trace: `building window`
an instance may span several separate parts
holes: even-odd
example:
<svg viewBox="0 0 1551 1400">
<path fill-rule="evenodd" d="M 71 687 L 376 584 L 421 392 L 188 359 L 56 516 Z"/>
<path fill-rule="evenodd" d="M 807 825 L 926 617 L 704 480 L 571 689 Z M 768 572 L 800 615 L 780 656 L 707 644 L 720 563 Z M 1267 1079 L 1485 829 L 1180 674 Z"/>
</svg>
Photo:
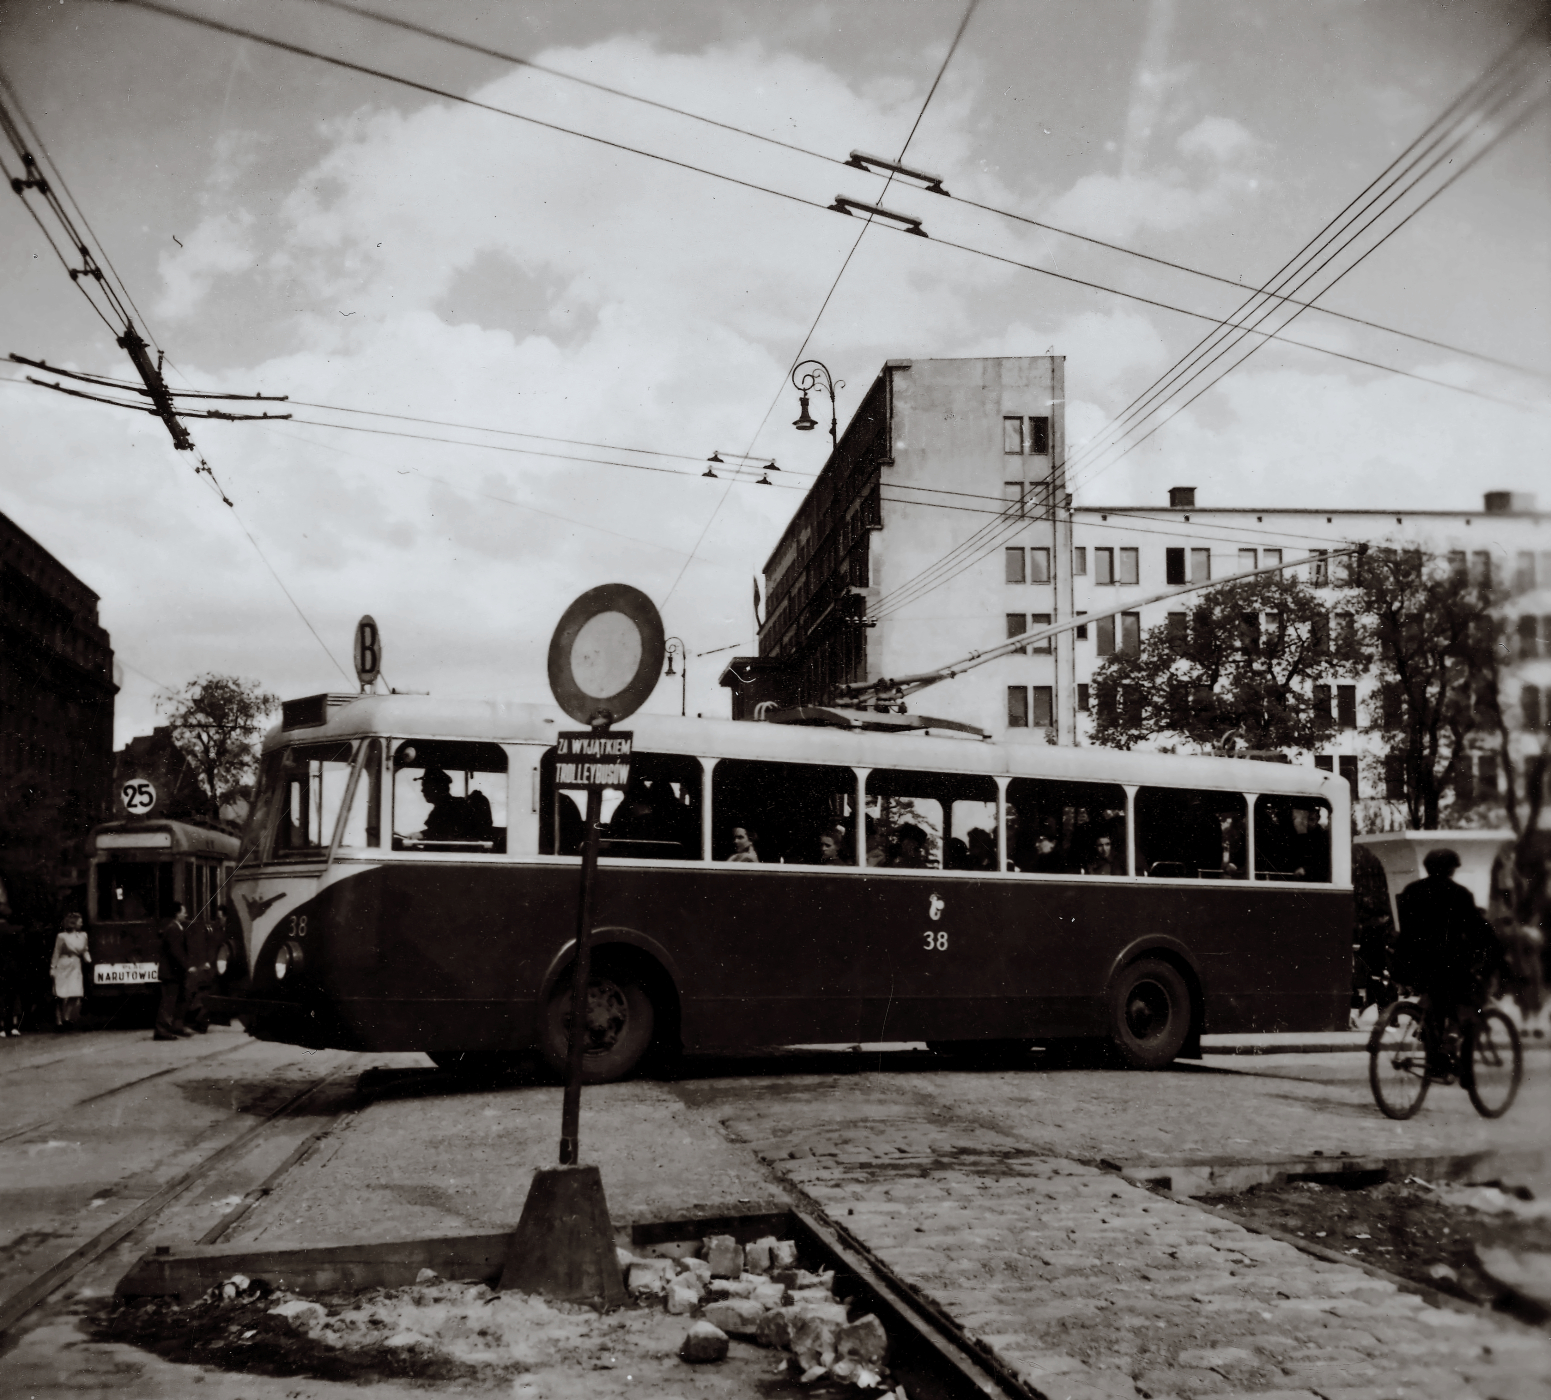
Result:
<svg viewBox="0 0 1551 1400">
<path fill-rule="evenodd" d="M 1533 590 L 1536 586 L 1536 557 L 1534 551 L 1517 551 L 1514 577 L 1514 590 L 1521 593 Z"/>
<path fill-rule="evenodd" d="M 1312 704 L 1313 712 L 1318 718 L 1327 720 L 1332 717 L 1331 706 L 1331 688 L 1328 684 L 1318 683 L 1313 686 L 1313 693 Z"/>
<path fill-rule="evenodd" d="M 1011 639 L 1023 635 L 1027 629 L 1025 615 L 1020 613 L 1014 614 L 1006 614 L 1007 638 Z M 1027 654 L 1027 648 L 1019 648 L 1017 654 Z"/>
<path fill-rule="evenodd" d="M 1477 785 L 1478 798 L 1495 798 L 1498 793 L 1498 757 L 1492 754 L 1482 754 L 1478 760 Z"/>
<path fill-rule="evenodd" d="M 1127 726 L 1140 727 L 1143 722 L 1143 698 L 1141 688 L 1134 686 L 1123 687 L 1121 696 L 1123 721 Z"/>
<path fill-rule="evenodd" d="M 1166 552 L 1166 585 L 1182 585 L 1186 583 L 1185 556 L 1185 550 L 1181 547 L 1167 547 Z"/>
<path fill-rule="evenodd" d="M 1211 555 L 1209 549 L 1203 549 L 1191 548 L 1190 553 L 1190 576 L 1189 581 L 1193 583 L 1211 581 Z"/>
<path fill-rule="evenodd" d="M 1032 614 L 1030 618 L 1030 631 L 1036 631 L 1051 624 L 1051 614 Z M 1035 654 L 1052 654 L 1052 640 L 1049 636 L 1040 641 L 1033 643 L 1027 650 Z"/>
<path fill-rule="evenodd" d="M 1003 498 L 1008 506 L 1007 514 L 1022 515 L 1026 513 L 1026 491 L 1023 481 L 1006 481 L 1003 488 Z"/>
<path fill-rule="evenodd" d="M 1258 655 L 1261 649 L 1261 620 L 1258 612 L 1248 611 L 1240 615 L 1236 641 L 1236 649 L 1243 654 Z"/>
<path fill-rule="evenodd" d="M 1113 615 L 1096 619 L 1096 654 L 1101 657 L 1113 655 L 1115 651 L 1115 619 Z"/>
<path fill-rule="evenodd" d="M 1009 728 L 1027 728 L 1029 724 L 1029 711 L 1028 688 L 1021 686 L 1008 686 L 1007 691 L 1008 708 L 1007 713 L 1007 723 Z"/>
<path fill-rule="evenodd" d="M 1024 451 L 1023 432 L 1023 421 L 1021 417 L 1003 417 L 1003 447 L 1004 455 L 1022 455 Z"/>
<path fill-rule="evenodd" d="M 1075 576 L 1085 576 L 1087 572 L 1087 547 L 1075 547 L 1073 551 L 1073 571 Z"/>
<path fill-rule="evenodd" d="M 1026 581 L 1025 566 L 1025 556 L 1023 548 L 1006 548 L 1005 553 L 1005 581 L 1009 584 L 1021 584 Z"/>
<path fill-rule="evenodd" d="M 1167 635 L 1171 646 L 1176 650 L 1183 650 L 1188 641 L 1187 613 L 1183 612 L 1170 612 L 1167 616 Z"/>
<path fill-rule="evenodd" d="M 1267 548 L 1262 551 L 1262 567 L 1279 566 L 1283 563 L 1283 551 L 1279 548 Z"/>
<path fill-rule="evenodd" d="M 1461 550 L 1450 550 L 1447 557 L 1450 570 L 1453 575 L 1458 578 L 1466 577 L 1468 570 L 1466 551 Z"/>
<path fill-rule="evenodd" d="M 1238 553 L 1238 570 L 1242 572 L 1255 570 L 1258 566 L 1257 559 L 1257 550 L 1253 548 L 1239 548 Z"/>
<path fill-rule="evenodd" d="M 1079 623 L 1076 628 L 1076 635 L 1077 639 L 1087 640 L 1088 636 L 1088 624 L 1084 623 Z M 1084 611 L 1080 611 L 1075 615 L 1079 618 L 1087 616 Z"/>
<path fill-rule="evenodd" d="M 1099 585 L 1109 585 L 1115 583 L 1114 564 L 1114 549 L 1106 547 L 1094 549 L 1094 582 Z"/>
<path fill-rule="evenodd" d="M 1350 651 L 1357 644 L 1356 621 L 1355 615 L 1348 611 L 1339 611 L 1334 614 L 1334 632 L 1336 645 L 1344 650 Z"/>
<path fill-rule="evenodd" d="M 1405 769 L 1404 755 L 1392 753 L 1384 756 L 1384 776 L 1386 801 L 1404 801 L 1406 796 Z"/>
<path fill-rule="evenodd" d="M 1045 416 L 1035 416 L 1028 419 L 1028 450 L 1031 455 L 1049 455 L 1049 418 Z"/>
<path fill-rule="evenodd" d="M 1353 755 L 1344 755 L 1339 757 L 1338 762 L 1339 773 L 1349 784 L 1351 799 L 1355 802 L 1360 798 L 1359 783 L 1359 765 L 1358 758 Z"/>
<path fill-rule="evenodd" d="M 1321 612 L 1313 615 L 1311 622 L 1311 646 L 1314 653 L 1323 655 L 1330 651 L 1330 615 Z"/>
<path fill-rule="evenodd" d="M 1329 562 L 1326 551 L 1315 551 L 1310 564 L 1310 581 L 1313 586 L 1319 587 L 1329 585 Z"/>
<path fill-rule="evenodd" d="M 1120 548 L 1119 553 L 1117 582 L 1124 585 L 1136 585 L 1139 581 L 1139 550 L 1135 548 Z"/>
<path fill-rule="evenodd" d="M 1381 691 L 1382 724 L 1385 729 L 1393 729 L 1402 727 L 1404 717 L 1403 698 L 1403 690 L 1399 683 L 1390 682 L 1384 684 Z"/>
<path fill-rule="evenodd" d="M 1029 582 L 1034 583 L 1047 583 L 1051 582 L 1050 551 L 1047 547 L 1030 547 L 1029 552 Z"/>
<path fill-rule="evenodd" d="M 1120 615 L 1121 628 L 1120 647 L 1121 654 L 1129 656 L 1140 656 L 1140 612 L 1127 612 Z"/>
<path fill-rule="evenodd" d="M 1114 685 L 1100 687 L 1096 697 L 1096 710 L 1097 722 L 1102 725 L 1113 725 L 1116 721 L 1116 697 Z"/>
<path fill-rule="evenodd" d="M 1542 698 L 1540 687 L 1533 685 L 1524 685 L 1521 691 L 1521 706 L 1522 726 L 1525 730 L 1538 731 L 1543 727 Z"/>
<path fill-rule="evenodd" d="M 1471 571 L 1472 581 L 1484 587 L 1490 587 L 1492 580 L 1491 556 L 1489 551 L 1473 551 L 1471 558 Z"/>
<path fill-rule="evenodd" d="M 1049 727 L 1054 723 L 1053 714 L 1053 686 L 1033 686 L 1032 691 L 1032 710 L 1031 721 L 1033 727 Z"/>
<path fill-rule="evenodd" d="M 1520 659 L 1533 659 L 1539 656 L 1538 633 L 1538 619 L 1534 616 L 1520 616 L 1517 626 Z"/>
<path fill-rule="evenodd" d="M 1334 757 L 1331 755 L 1316 755 L 1314 761 L 1315 767 L 1321 771 L 1334 772 Z"/>
<path fill-rule="evenodd" d="M 1352 684 L 1342 684 L 1337 686 L 1336 696 L 1337 700 L 1337 722 L 1342 729 L 1355 729 L 1357 725 L 1356 685 Z"/>
<path fill-rule="evenodd" d="M 1077 708 L 1079 712 L 1088 713 L 1090 709 L 1090 683 L 1079 682 L 1077 686 Z"/>
</svg>

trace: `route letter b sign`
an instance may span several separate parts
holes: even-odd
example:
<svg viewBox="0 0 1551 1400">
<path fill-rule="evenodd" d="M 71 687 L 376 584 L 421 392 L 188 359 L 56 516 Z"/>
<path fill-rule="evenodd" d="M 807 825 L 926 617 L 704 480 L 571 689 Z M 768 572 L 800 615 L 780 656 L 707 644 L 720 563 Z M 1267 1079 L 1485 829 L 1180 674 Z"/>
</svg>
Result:
<svg viewBox="0 0 1551 1400">
<path fill-rule="evenodd" d="M 625 789 L 628 784 L 633 744 L 633 732 L 612 730 L 597 732 L 585 731 L 560 731 L 557 735 L 555 774 L 556 787 L 562 790 Z"/>
</svg>

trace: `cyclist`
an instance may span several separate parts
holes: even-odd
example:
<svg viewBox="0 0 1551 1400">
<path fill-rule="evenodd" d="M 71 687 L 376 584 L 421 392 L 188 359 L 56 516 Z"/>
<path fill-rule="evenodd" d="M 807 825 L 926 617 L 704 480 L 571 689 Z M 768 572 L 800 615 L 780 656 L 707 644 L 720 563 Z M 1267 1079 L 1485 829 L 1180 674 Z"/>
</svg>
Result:
<svg viewBox="0 0 1551 1400">
<path fill-rule="evenodd" d="M 1503 955 L 1495 932 L 1467 890 L 1452 880 L 1461 860 L 1453 850 L 1442 848 L 1429 852 L 1423 862 L 1427 877 L 1407 885 L 1397 899 L 1401 927 L 1395 950 L 1395 978 L 1415 990 L 1423 1006 L 1422 1033 L 1429 1075 L 1446 1080 L 1454 1071 L 1448 1047 L 1450 1033 L 1471 1019 L 1485 998 L 1493 976 L 1503 973 Z"/>
</svg>

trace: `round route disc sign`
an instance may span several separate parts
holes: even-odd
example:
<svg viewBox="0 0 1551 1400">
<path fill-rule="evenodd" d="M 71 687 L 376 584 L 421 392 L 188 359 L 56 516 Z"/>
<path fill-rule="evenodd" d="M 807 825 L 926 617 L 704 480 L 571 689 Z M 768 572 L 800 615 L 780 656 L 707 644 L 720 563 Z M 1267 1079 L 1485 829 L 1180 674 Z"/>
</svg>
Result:
<svg viewBox="0 0 1551 1400">
<path fill-rule="evenodd" d="M 590 725 L 601 714 L 612 724 L 632 715 L 650 696 L 661 673 L 665 654 L 663 625 L 654 604 L 643 592 L 627 584 L 606 584 L 585 592 L 567 608 L 554 632 L 548 654 L 548 675 L 553 696 L 568 716 L 579 723 Z"/>
</svg>

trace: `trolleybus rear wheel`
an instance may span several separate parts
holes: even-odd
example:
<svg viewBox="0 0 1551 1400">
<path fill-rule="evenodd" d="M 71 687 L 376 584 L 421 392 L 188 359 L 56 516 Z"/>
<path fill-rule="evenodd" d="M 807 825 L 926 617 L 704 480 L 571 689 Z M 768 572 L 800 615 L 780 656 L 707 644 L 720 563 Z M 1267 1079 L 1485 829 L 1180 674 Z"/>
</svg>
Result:
<svg viewBox="0 0 1551 1400">
<path fill-rule="evenodd" d="M 1176 1058 L 1187 1037 L 1191 1021 L 1190 994 L 1183 977 L 1173 965 L 1159 959 L 1143 959 L 1122 969 L 1110 992 L 1110 1040 L 1126 1067 L 1149 1070 L 1164 1068 Z"/>
<path fill-rule="evenodd" d="M 587 1034 L 582 1077 L 584 1083 L 604 1083 L 624 1078 L 636 1069 L 652 1044 L 655 1027 L 655 1010 L 650 995 L 629 971 L 604 968 L 593 969 L 588 986 Z M 558 1073 L 564 1074 L 567 1062 L 571 1016 L 572 988 L 568 978 L 558 983 L 545 1009 L 541 1047 L 545 1061 Z"/>
</svg>

